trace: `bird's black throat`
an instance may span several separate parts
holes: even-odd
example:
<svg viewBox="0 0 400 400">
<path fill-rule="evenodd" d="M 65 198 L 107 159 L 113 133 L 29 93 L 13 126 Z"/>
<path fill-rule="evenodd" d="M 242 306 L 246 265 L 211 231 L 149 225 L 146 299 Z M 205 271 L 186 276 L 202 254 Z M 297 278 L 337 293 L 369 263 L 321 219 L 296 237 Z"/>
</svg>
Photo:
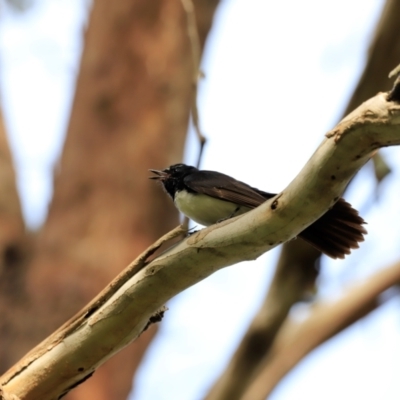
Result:
<svg viewBox="0 0 400 400">
<path fill-rule="evenodd" d="M 163 184 L 165 190 L 170 196 L 173 200 L 175 197 L 175 193 L 184 190 L 194 194 L 194 190 L 193 190 L 185 184 L 184 179 L 186 176 L 199 170 L 194 167 L 183 164 L 175 164 L 166 169 L 162 171 L 165 175 L 161 180 Z"/>
</svg>

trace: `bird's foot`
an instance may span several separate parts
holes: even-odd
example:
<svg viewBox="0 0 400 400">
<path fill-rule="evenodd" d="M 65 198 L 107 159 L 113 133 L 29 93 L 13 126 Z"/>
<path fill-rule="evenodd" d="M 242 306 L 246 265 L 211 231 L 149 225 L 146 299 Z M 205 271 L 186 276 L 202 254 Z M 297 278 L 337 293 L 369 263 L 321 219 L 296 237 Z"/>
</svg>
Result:
<svg viewBox="0 0 400 400">
<path fill-rule="evenodd" d="M 187 237 L 188 237 L 199 231 L 199 230 L 196 229 L 196 227 L 192 227 L 194 228 L 190 228 L 187 232 Z"/>
</svg>

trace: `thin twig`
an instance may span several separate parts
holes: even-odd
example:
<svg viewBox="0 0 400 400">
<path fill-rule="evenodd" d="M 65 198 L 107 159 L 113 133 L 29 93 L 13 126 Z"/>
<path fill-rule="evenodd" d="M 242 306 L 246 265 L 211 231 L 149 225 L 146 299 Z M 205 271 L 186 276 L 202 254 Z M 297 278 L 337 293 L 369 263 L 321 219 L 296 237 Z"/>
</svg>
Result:
<svg viewBox="0 0 400 400">
<path fill-rule="evenodd" d="M 391 71 L 388 76 L 390 79 L 393 78 L 398 77 L 396 76 L 400 75 L 400 64 L 392 70 Z"/>
<path fill-rule="evenodd" d="M 198 83 L 199 79 L 202 75 L 200 68 L 201 47 L 197 28 L 194 5 L 192 0 L 181 0 L 182 4 L 187 16 L 187 29 L 192 51 L 193 67 L 193 90 L 191 110 L 194 129 L 198 138 L 200 147 L 196 165 L 199 169 L 201 162 L 204 146 L 206 142 L 206 138 L 202 133 L 200 128 L 198 107 L 197 103 Z"/>
<path fill-rule="evenodd" d="M 393 101 L 400 102 L 400 63 L 395 69 L 390 72 L 389 77 L 390 78 L 396 77 L 396 79 L 394 83 L 394 85 L 388 96 L 388 101 Z"/>
<path fill-rule="evenodd" d="M 195 8 L 192 0 L 181 0 L 185 12 L 187 17 L 187 30 L 192 52 L 193 70 L 193 89 L 191 103 L 191 112 L 193 125 L 199 142 L 199 151 L 196 166 L 198 169 L 200 166 L 204 147 L 206 142 L 206 138 L 202 133 L 200 128 L 198 107 L 197 103 L 198 85 L 199 78 L 203 75 L 200 70 L 201 49 L 195 14 Z M 182 224 L 184 228 L 188 229 L 189 223 L 189 218 L 185 216 Z"/>
</svg>

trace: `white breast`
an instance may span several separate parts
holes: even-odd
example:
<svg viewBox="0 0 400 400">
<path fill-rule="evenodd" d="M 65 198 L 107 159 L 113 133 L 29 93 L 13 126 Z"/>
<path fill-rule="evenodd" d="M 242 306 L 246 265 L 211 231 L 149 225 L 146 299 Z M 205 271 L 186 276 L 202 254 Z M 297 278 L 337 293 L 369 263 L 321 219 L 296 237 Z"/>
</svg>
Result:
<svg viewBox="0 0 400 400">
<path fill-rule="evenodd" d="M 202 225 L 207 226 L 211 225 L 221 220 L 245 213 L 245 212 L 249 211 L 249 208 L 241 206 L 238 211 L 235 204 L 222 200 L 216 199 L 206 195 L 190 193 L 186 191 L 175 192 L 174 202 L 176 206 L 181 212 L 194 221 Z"/>
</svg>

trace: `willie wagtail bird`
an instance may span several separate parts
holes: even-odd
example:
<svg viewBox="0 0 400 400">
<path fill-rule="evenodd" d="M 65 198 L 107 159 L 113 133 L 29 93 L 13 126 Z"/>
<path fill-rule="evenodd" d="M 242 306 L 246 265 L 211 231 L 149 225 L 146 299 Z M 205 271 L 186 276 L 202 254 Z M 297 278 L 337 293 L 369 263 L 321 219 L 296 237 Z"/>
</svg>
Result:
<svg viewBox="0 0 400 400">
<path fill-rule="evenodd" d="M 182 164 L 175 164 L 161 171 L 151 170 L 156 176 L 149 178 L 161 181 L 165 190 L 172 198 L 176 207 L 185 215 L 194 221 L 203 225 L 208 226 L 229 218 L 240 215 L 260 205 L 267 200 L 275 196 L 276 194 L 265 192 L 250 186 L 227 175 L 215 171 L 199 170 L 195 167 Z M 366 223 L 354 208 L 341 197 L 333 207 L 298 235 L 300 237 L 325 254 L 333 258 L 344 258 L 351 250 L 359 247 L 358 243 L 364 240 L 363 235 L 368 233 L 362 225 Z"/>
</svg>

